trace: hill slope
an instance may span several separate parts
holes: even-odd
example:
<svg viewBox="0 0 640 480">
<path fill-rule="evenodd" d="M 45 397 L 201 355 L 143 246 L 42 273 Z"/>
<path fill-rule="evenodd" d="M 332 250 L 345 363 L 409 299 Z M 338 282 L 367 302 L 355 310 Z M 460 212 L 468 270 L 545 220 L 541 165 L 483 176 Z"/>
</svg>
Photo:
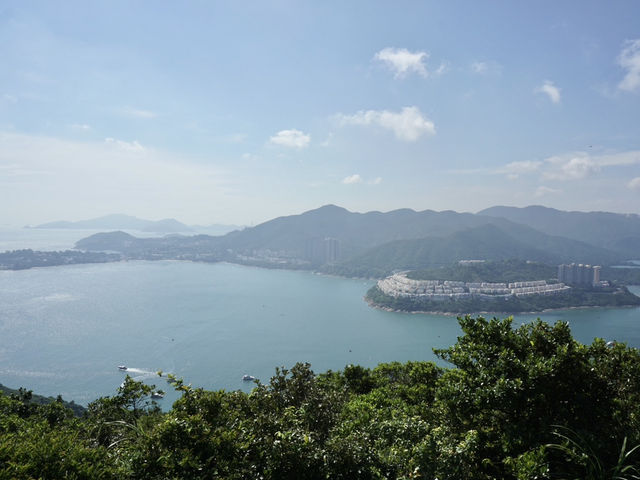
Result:
<svg viewBox="0 0 640 480">
<path fill-rule="evenodd" d="M 515 258 L 553 264 L 565 262 L 588 262 L 596 264 L 614 262 L 617 256 L 606 250 L 573 240 L 546 235 L 524 227 L 517 230 L 515 235 L 491 224 L 456 232 L 446 237 L 430 237 L 419 239 L 393 241 L 371 249 L 364 253 L 335 266 L 324 269 L 331 273 L 360 276 L 382 276 L 398 270 L 417 269 L 450 264 L 464 259 L 503 260 Z M 525 230 L 531 230 L 528 238 Z"/>
<path fill-rule="evenodd" d="M 633 214 L 620 214 L 605 212 L 569 212 L 541 206 L 530 206 L 523 208 L 500 206 L 496 206 L 478 212 L 479 215 L 501 218 L 529 226 L 542 232 L 552 235 L 557 235 L 578 240 L 597 246 L 620 252 L 631 258 L 640 257 L 640 216 Z"/>
<path fill-rule="evenodd" d="M 562 248 L 561 242 L 550 240 L 548 235 L 503 218 L 450 211 L 437 212 L 430 210 L 418 212 L 408 209 L 396 210 L 384 213 L 380 212 L 354 213 L 332 204 L 297 215 L 277 218 L 254 227 L 230 233 L 224 237 L 223 243 L 225 247 L 238 251 L 265 249 L 288 251 L 303 257 L 306 243 L 312 237 L 331 237 L 340 240 L 344 259 L 358 255 L 373 247 L 399 240 L 416 240 L 428 237 L 444 237 L 456 232 L 487 225 L 494 225 L 519 240 L 534 239 L 539 248 Z M 562 254 L 568 254 L 574 245 L 566 247 Z"/>
</svg>

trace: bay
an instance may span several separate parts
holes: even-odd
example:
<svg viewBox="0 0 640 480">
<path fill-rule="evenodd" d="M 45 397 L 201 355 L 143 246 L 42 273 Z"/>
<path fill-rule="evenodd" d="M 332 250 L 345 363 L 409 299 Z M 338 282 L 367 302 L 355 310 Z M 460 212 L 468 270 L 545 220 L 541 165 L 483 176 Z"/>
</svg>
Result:
<svg viewBox="0 0 640 480">
<path fill-rule="evenodd" d="M 149 262 L 143 261 L 41 268 L 21 271 L 0 271 L 0 383 L 12 387 L 26 387 L 44 395 L 60 395 L 83 405 L 100 396 L 114 394 L 126 374 L 170 391 L 170 387 L 155 372 L 170 372 L 196 387 L 251 390 L 253 383 L 241 381 L 244 374 L 254 375 L 266 383 L 273 374 L 276 366 L 292 367 L 296 362 L 310 362 L 315 372 L 340 369 L 349 363 L 372 367 L 383 361 L 437 360 L 431 349 L 451 346 L 461 332 L 454 316 L 393 313 L 370 308 L 362 298 L 373 282 L 317 275 L 307 272 L 262 269 L 230 264 L 211 264 L 167 261 Z M 640 348 L 640 308 L 622 309 L 579 309 L 516 317 L 516 325 L 540 317 L 549 322 L 568 320 L 576 339 L 589 343 L 596 337 L 623 341 Z M 178 395 L 171 391 L 161 402 L 166 408 Z M 116 367 L 125 363 L 130 370 L 121 373 Z"/>
</svg>

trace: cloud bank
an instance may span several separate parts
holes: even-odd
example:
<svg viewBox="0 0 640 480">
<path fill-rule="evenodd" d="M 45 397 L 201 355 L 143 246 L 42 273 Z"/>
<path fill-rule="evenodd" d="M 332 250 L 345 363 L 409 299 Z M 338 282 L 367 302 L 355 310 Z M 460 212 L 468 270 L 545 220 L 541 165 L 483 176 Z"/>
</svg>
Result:
<svg viewBox="0 0 640 480">
<path fill-rule="evenodd" d="M 375 110 L 359 111 L 352 115 L 338 114 L 336 117 L 340 125 L 373 126 L 377 126 L 392 131 L 399 140 L 413 142 L 417 140 L 424 135 L 435 135 L 436 132 L 434 123 L 423 115 L 417 107 L 412 106 L 410 107 L 405 107 L 399 112 L 393 112 L 386 110 Z"/>
</svg>

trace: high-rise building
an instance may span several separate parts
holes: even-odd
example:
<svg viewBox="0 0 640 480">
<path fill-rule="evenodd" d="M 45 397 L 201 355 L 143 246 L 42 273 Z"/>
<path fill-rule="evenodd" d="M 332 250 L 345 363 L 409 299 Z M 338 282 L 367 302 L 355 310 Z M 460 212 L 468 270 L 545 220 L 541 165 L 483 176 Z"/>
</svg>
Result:
<svg viewBox="0 0 640 480">
<path fill-rule="evenodd" d="M 599 283 L 600 279 L 600 274 L 601 266 L 593 266 L 586 264 L 578 264 L 572 263 L 570 264 L 563 264 L 558 266 L 558 281 L 568 284 L 587 285 L 595 285 Z"/>
<path fill-rule="evenodd" d="M 314 237 L 307 240 L 306 244 L 305 255 L 306 259 L 315 265 L 321 265 L 338 261 L 340 258 L 340 241 L 337 239 L 329 237 Z"/>
</svg>

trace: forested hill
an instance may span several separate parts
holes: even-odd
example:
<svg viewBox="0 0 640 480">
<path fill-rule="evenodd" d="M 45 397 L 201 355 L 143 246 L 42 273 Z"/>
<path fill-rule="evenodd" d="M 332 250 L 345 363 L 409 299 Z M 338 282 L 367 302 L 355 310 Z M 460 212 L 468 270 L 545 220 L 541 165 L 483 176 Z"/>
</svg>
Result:
<svg viewBox="0 0 640 480">
<path fill-rule="evenodd" d="M 479 227 L 457 232 L 445 237 L 430 237 L 412 240 L 399 240 L 376 247 L 360 255 L 336 265 L 327 266 L 324 270 L 329 273 L 351 276 L 374 277 L 386 276 L 395 270 L 412 270 L 430 267 L 448 265 L 463 259 L 504 260 L 514 258 L 552 264 L 575 261 L 582 262 L 586 258 L 595 264 L 607 264 L 619 258 L 615 253 L 577 241 L 545 235 L 523 226 L 508 232 L 494 225 L 484 225 Z"/>
<path fill-rule="evenodd" d="M 523 208 L 500 206 L 496 206 L 478 212 L 478 215 L 507 219 L 514 222 L 524 224 L 547 234 L 558 235 L 582 241 L 597 246 L 624 253 L 630 258 L 634 258 L 640 255 L 640 216 L 633 214 L 621 214 L 606 212 L 569 212 L 541 206 L 530 206 Z"/>
<path fill-rule="evenodd" d="M 466 265 L 454 264 L 438 268 L 425 269 L 408 272 L 406 277 L 417 280 L 448 280 L 468 282 L 512 282 L 556 279 L 557 269 L 554 265 L 549 265 L 539 262 L 525 261 L 514 259 L 467 264 Z"/>
<path fill-rule="evenodd" d="M 334 205 L 328 205 L 297 215 L 276 218 L 251 228 L 233 232 L 225 236 L 223 243 L 226 247 L 238 250 L 268 249 L 275 250 L 285 250 L 303 254 L 308 239 L 316 237 L 331 237 L 340 240 L 344 256 L 349 257 L 373 247 L 396 240 L 417 239 L 429 236 L 443 237 L 458 231 L 483 225 L 490 224 L 506 229 L 517 229 L 521 227 L 505 219 L 480 216 L 468 213 L 459 213 L 452 211 L 439 212 L 428 210 L 417 212 L 410 209 L 401 209 L 384 213 L 380 212 L 355 213 Z"/>
</svg>

